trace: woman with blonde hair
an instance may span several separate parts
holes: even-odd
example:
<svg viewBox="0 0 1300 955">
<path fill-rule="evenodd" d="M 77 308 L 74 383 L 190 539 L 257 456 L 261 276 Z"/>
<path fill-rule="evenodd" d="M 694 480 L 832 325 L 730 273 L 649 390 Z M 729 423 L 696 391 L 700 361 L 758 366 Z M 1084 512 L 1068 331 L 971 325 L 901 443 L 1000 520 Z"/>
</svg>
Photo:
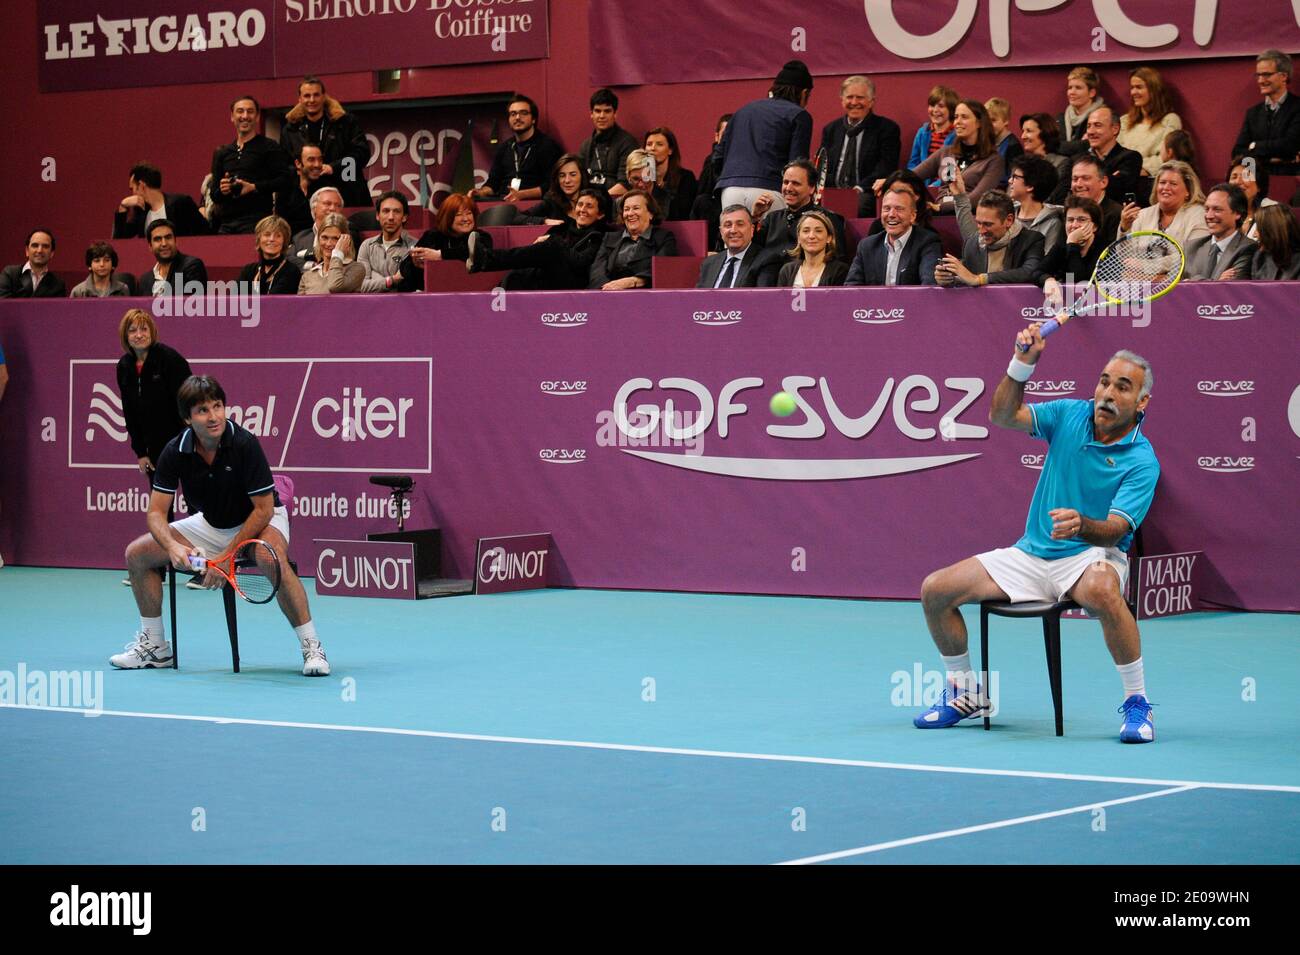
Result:
<svg viewBox="0 0 1300 955">
<path fill-rule="evenodd" d="M 245 266 L 240 272 L 239 279 L 242 288 L 256 287 L 259 295 L 278 294 L 294 294 L 298 291 L 301 280 L 301 269 L 288 255 L 292 240 L 291 229 L 288 221 L 276 214 L 262 218 L 256 225 L 254 231 L 257 260 Z"/>
<path fill-rule="evenodd" d="M 1142 210 L 1134 203 L 1125 204 L 1121 213 L 1119 236 L 1134 232 L 1158 230 L 1170 236 L 1185 249 L 1191 242 L 1210 234 L 1205 221 L 1205 196 L 1197 174 L 1188 164 L 1172 159 L 1160 166 L 1150 196 L 1151 205 Z"/>
<path fill-rule="evenodd" d="M 1171 132 L 1182 128 L 1181 118 L 1172 110 L 1169 93 L 1156 69 L 1142 65 L 1130 73 L 1130 109 L 1120 120 L 1119 145 L 1142 154 L 1144 176 L 1156 177 L 1162 161 L 1161 155 L 1166 136 Z"/>
<path fill-rule="evenodd" d="M 834 224 L 826 214 L 819 210 L 808 210 L 800 216 L 796 227 L 797 244 L 788 254 L 793 258 L 780 269 L 777 285 L 781 287 L 809 288 L 843 285 L 850 267 L 838 258 Z"/>
<path fill-rule="evenodd" d="M 1095 71 L 1088 67 L 1076 67 L 1067 75 L 1067 107 L 1057 119 L 1061 134 L 1060 153 L 1068 157 L 1076 156 L 1088 151 L 1090 143 L 1084 138 L 1088 115 L 1094 110 L 1106 105 L 1104 99 L 1098 95 L 1100 81 Z"/>
<path fill-rule="evenodd" d="M 359 290 L 365 277 L 364 265 L 356 261 L 347 219 L 340 213 L 328 213 L 322 220 L 318 230 L 314 247 L 314 259 L 304 267 L 297 294 L 329 294 L 355 292 Z"/>
</svg>

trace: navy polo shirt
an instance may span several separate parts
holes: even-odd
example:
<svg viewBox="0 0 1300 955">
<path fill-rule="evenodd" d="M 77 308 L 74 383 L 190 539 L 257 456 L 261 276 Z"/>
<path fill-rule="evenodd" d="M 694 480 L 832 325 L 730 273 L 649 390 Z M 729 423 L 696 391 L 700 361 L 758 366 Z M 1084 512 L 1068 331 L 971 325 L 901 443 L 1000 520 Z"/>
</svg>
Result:
<svg viewBox="0 0 1300 955">
<path fill-rule="evenodd" d="M 189 426 L 166 445 L 156 464 L 153 486 L 159 492 L 173 494 L 182 486 L 190 514 L 200 513 L 216 529 L 238 528 L 253 511 L 252 497 L 272 493 L 274 506 L 280 506 L 269 465 L 256 437 L 229 418 L 212 464 L 208 465 L 198 452 L 196 434 Z"/>
<path fill-rule="evenodd" d="M 1034 421 L 1031 436 L 1048 441 L 1049 449 L 1029 508 L 1024 535 L 1014 546 L 1043 559 L 1056 559 L 1076 555 L 1094 546 L 1081 539 L 1053 540 L 1050 510 L 1067 507 L 1094 521 L 1104 521 L 1112 514 L 1120 514 L 1129 524 L 1129 532 L 1114 546 L 1127 552 L 1134 533 L 1149 509 L 1160 470 L 1154 450 L 1141 431 L 1140 421 L 1122 440 L 1106 445 L 1094 439 L 1093 400 L 1064 399 L 1027 405 Z"/>
</svg>

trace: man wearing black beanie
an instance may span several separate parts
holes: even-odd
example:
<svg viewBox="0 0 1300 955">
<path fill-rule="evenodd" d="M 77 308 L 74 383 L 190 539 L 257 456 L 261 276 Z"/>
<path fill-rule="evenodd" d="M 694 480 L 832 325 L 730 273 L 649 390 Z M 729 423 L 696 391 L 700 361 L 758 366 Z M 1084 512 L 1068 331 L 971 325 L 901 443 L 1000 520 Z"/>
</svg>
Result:
<svg viewBox="0 0 1300 955">
<path fill-rule="evenodd" d="M 748 103 L 735 113 L 715 151 L 715 161 L 721 170 L 717 187 L 722 193 L 722 208 L 739 203 L 752 210 L 755 198 L 764 193 L 776 194 L 771 209 L 785 208 L 779 194 L 782 170 L 790 161 L 810 158 L 812 118 L 806 107 L 813 85 L 813 79 L 807 65 L 799 60 L 790 60 L 778 72 L 765 98 Z"/>
</svg>

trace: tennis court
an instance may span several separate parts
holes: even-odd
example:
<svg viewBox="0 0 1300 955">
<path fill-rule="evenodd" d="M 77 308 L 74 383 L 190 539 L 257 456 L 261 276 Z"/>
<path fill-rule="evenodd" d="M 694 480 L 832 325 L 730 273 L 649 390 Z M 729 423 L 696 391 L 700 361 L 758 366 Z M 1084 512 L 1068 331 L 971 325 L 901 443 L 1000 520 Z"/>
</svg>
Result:
<svg viewBox="0 0 1300 955">
<path fill-rule="evenodd" d="M 988 734 L 977 721 L 946 731 L 920 732 L 910 724 L 937 659 L 915 602 L 573 590 L 407 602 L 312 597 L 315 618 L 334 670 L 328 679 L 303 679 L 295 640 L 277 609 L 240 606 L 242 672 L 233 675 L 219 596 L 181 591 L 180 671 L 113 671 L 106 658 L 131 639 L 137 620 L 120 572 L 6 567 L 0 574 L 0 688 L 9 687 L 0 716 L 0 863 L 930 863 L 973 851 L 986 863 L 1285 863 L 1300 859 L 1300 762 L 1288 702 L 1300 678 L 1296 617 L 1270 614 L 1201 614 L 1143 622 L 1144 657 L 1158 735 L 1155 745 L 1125 746 L 1117 741 L 1120 683 L 1093 621 L 1063 622 L 1065 737 L 1055 738 L 1038 622 L 998 620 L 991 634 L 999 711 Z M 101 671 L 95 718 L 18 698 L 17 675 Z"/>
</svg>

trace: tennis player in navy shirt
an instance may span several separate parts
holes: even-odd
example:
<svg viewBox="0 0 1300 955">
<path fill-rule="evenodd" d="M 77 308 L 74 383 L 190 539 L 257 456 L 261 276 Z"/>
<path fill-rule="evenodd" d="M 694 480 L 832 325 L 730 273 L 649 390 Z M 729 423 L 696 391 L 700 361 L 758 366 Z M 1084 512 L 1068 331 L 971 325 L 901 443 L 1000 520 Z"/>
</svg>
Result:
<svg viewBox="0 0 1300 955">
<path fill-rule="evenodd" d="M 1149 362 L 1130 351 L 1118 351 L 1104 367 L 1091 401 L 1067 399 L 1026 405 L 1023 391 L 1045 347 L 1037 322 L 1019 333 L 1013 360 L 994 394 L 990 418 L 997 426 L 1024 431 L 1050 445 L 1029 509 L 1024 535 L 1011 547 L 982 553 L 930 574 L 923 583 L 921 597 L 928 626 L 944 662 L 948 677 L 940 701 L 913 720 L 918 728 L 945 728 L 982 715 L 990 704 L 973 672 L 960 605 L 988 600 L 1056 601 L 1068 596 L 1100 621 L 1106 643 L 1124 684 L 1120 740 L 1133 744 L 1154 741 L 1154 724 L 1145 689 L 1139 630 L 1123 596 L 1128 574 L 1127 548 L 1151 504 L 1159 472 L 1158 460 L 1141 427 L 1154 379 Z"/>
<path fill-rule="evenodd" d="M 125 669 L 170 668 L 174 652 L 166 640 L 162 617 L 162 584 L 158 569 L 169 563 L 182 572 L 190 572 L 189 556 L 224 557 L 235 544 L 255 537 L 266 541 L 279 555 L 282 582 L 276 597 L 301 644 L 304 676 L 327 676 L 331 671 L 312 622 L 305 591 L 287 558 L 289 528 L 287 510 L 278 499 L 269 465 L 256 437 L 227 417 L 226 396 L 220 384 L 211 376 L 191 376 L 182 383 L 176 398 L 186 428 L 168 443 L 157 460 L 147 520 L 149 532 L 133 541 L 125 551 L 129 575 L 141 620 L 140 630 L 124 652 L 109 658 L 113 666 Z M 190 516 L 168 524 L 168 511 L 179 488 L 183 488 Z M 201 579 L 206 589 L 221 587 L 226 580 L 210 567 Z"/>
</svg>

